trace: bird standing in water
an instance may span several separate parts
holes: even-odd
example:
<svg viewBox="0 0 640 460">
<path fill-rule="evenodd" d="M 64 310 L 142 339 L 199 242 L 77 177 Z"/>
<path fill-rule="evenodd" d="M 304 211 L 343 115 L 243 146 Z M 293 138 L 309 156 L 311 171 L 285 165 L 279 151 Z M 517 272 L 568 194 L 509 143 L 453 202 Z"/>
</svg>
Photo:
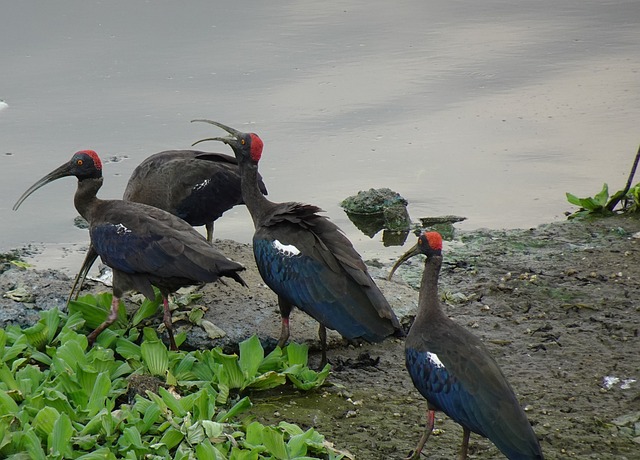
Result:
<svg viewBox="0 0 640 460">
<path fill-rule="evenodd" d="M 93 344 L 99 334 L 116 320 L 119 300 L 127 290 L 136 290 L 151 300 L 155 300 L 154 286 L 159 288 L 163 296 L 164 312 L 163 320 L 168 332 L 171 348 L 176 349 L 167 295 L 184 286 L 216 281 L 221 277 L 229 277 L 246 286 L 239 274 L 245 267 L 230 260 L 212 246 L 185 221 L 165 211 L 143 204 L 119 200 L 101 200 L 96 196 L 103 182 L 101 161 L 95 151 L 85 150 L 74 154 L 71 160 L 40 179 L 19 198 L 12 209 L 17 210 L 23 201 L 36 190 L 50 182 L 63 177 L 74 176 L 79 180 L 74 199 L 76 210 L 89 222 L 89 230 L 92 246 L 105 264 L 113 269 L 113 298 L 111 310 L 105 321 L 88 335 L 89 343 Z"/>
<path fill-rule="evenodd" d="M 322 210 L 316 206 L 294 202 L 275 203 L 270 201 L 260 192 L 257 184 L 258 166 L 263 151 L 263 141 L 254 133 L 244 133 L 217 122 L 206 120 L 195 120 L 209 123 L 224 129 L 230 136 L 204 139 L 194 144 L 207 140 L 214 140 L 226 143 L 233 149 L 240 168 L 242 196 L 254 222 L 253 251 L 259 271 L 264 281 L 278 296 L 282 327 L 278 345 L 283 347 L 289 336 L 289 316 L 294 305 L 320 322 L 319 332 L 322 348 L 322 363 L 326 363 L 326 327 L 335 330 L 348 339 L 361 338 L 370 342 L 379 342 L 392 335 L 402 335 L 402 329 L 391 307 L 373 280 L 360 256 L 341 230 L 327 218 L 318 214 Z"/>
<path fill-rule="evenodd" d="M 403 255 L 394 265 L 389 275 L 389 280 L 400 265 L 416 255 L 424 254 L 426 259 L 419 295 L 417 314 L 406 338 L 405 347 L 406 366 L 416 388 L 426 398 L 428 405 L 426 430 L 409 459 L 417 460 L 434 427 L 435 411 L 442 411 L 463 427 L 463 440 L 459 459 L 466 460 L 470 431 L 490 439 L 509 460 L 526 460 L 543 459 L 543 455 L 537 438 L 511 387 L 495 361 L 479 339 L 445 315 L 441 307 L 438 292 L 438 282 L 442 259 L 442 238 L 438 232 L 422 232 L 417 244 Z"/>
</svg>

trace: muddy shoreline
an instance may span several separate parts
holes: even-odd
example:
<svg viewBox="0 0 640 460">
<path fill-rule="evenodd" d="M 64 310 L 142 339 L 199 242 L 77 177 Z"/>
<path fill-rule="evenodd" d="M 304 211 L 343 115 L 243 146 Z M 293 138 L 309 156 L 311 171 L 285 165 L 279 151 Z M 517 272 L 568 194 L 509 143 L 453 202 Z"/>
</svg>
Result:
<svg viewBox="0 0 640 460">
<path fill-rule="evenodd" d="M 546 458 L 639 459 L 640 451 L 640 219 L 615 217 L 597 220 L 561 222 L 524 230 L 479 230 L 459 233 L 445 248 L 441 287 L 449 316 L 470 329 L 486 343 L 513 386 L 540 440 Z M 331 336 L 330 360 L 335 366 L 328 385 L 307 395 L 285 389 L 274 393 L 252 394 L 255 416 L 265 420 L 286 419 L 304 426 L 314 426 L 339 448 L 350 451 L 357 459 L 401 459 L 414 447 L 424 427 L 426 404 L 412 385 L 404 367 L 403 342 L 394 338 L 382 344 L 348 344 L 335 334 Z M 257 332 L 267 347 L 279 334 L 276 296 L 260 281 L 249 246 L 223 239 L 216 243 L 224 253 L 246 265 L 247 290 L 235 285 L 207 285 L 198 292 L 204 294 L 181 309 L 205 308 L 205 318 L 225 332 L 223 337 L 214 337 L 183 319 L 176 325 L 188 332 L 187 348 L 221 345 L 232 349 L 235 343 Z M 23 269 L 4 261 L 0 275 L 0 324 L 32 325 L 41 310 L 64 305 L 73 279 L 59 270 Z M 411 323 L 417 300 L 416 286 L 422 269 L 422 260 L 416 259 L 399 270 L 391 283 L 383 279 L 393 260 L 368 261 L 372 273 L 405 326 Z M 457 455 L 462 429 L 440 414 L 436 422 L 437 432 L 424 449 L 429 459 L 452 459 Z M 292 339 L 317 348 L 317 325 L 299 311 L 292 316 Z M 470 445 L 472 459 L 503 458 L 491 443 L 473 434 Z M 28 261 L 37 260 L 40 248 L 34 247 L 22 252 Z M 92 281 L 83 292 L 101 292 L 109 288 Z"/>
</svg>

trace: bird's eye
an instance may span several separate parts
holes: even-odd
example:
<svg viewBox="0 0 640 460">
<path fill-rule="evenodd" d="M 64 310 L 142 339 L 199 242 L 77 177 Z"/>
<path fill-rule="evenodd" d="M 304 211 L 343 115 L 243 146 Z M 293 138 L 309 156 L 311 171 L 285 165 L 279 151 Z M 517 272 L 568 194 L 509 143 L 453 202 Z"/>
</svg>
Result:
<svg viewBox="0 0 640 460">
<path fill-rule="evenodd" d="M 243 138 L 241 141 L 241 145 L 245 145 L 246 142 Z"/>
<path fill-rule="evenodd" d="M 78 166 L 82 166 L 83 164 L 83 160 L 79 159 L 78 161 L 77 159 L 77 164 Z"/>
</svg>

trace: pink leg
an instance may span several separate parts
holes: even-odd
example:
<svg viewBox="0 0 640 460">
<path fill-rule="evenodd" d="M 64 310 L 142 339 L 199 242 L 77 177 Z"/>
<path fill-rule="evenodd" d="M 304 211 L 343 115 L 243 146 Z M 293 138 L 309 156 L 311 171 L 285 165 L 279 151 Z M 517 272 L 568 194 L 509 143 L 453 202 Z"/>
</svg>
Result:
<svg viewBox="0 0 640 460">
<path fill-rule="evenodd" d="M 426 429 L 414 451 L 406 460 L 416 460 L 419 458 L 423 448 L 432 432 L 435 424 L 435 411 L 428 408 L 427 413 L 427 425 Z"/>
<path fill-rule="evenodd" d="M 174 351 L 178 350 L 174 337 L 173 332 L 172 318 L 168 300 L 166 297 L 163 297 L 164 312 L 163 317 L 163 321 L 166 327 L 170 342 L 170 349 Z"/>
<path fill-rule="evenodd" d="M 96 329 L 87 336 L 89 346 L 93 346 L 93 345 L 99 334 L 107 328 L 117 320 L 118 314 L 119 298 L 114 295 L 112 301 L 111 309 L 107 317 L 103 323 L 99 325 Z"/>
<path fill-rule="evenodd" d="M 290 333 L 289 322 L 289 318 L 282 318 L 281 321 L 281 332 L 280 337 L 278 343 L 278 347 L 283 348 L 284 347 L 289 337 Z"/>
</svg>

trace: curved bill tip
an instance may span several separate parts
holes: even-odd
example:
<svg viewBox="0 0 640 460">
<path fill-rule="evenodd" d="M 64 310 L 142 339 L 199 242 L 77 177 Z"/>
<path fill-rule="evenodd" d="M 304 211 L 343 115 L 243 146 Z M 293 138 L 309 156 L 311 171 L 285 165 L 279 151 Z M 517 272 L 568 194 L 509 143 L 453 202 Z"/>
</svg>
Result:
<svg viewBox="0 0 640 460">
<path fill-rule="evenodd" d="M 194 119 L 190 121 L 193 122 L 202 122 L 214 125 L 228 132 L 229 134 L 236 135 L 240 133 L 240 131 L 223 124 L 222 123 L 207 119 Z"/>
<path fill-rule="evenodd" d="M 38 189 L 47 184 L 51 182 L 60 178 L 65 177 L 72 175 L 69 168 L 69 163 L 66 163 L 40 179 L 31 186 L 21 195 L 13 206 L 13 211 L 16 211 L 25 200 L 33 193 Z"/>
<path fill-rule="evenodd" d="M 230 140 L 222 137 L 213 137 L 211 138 L 207 138 L 198 140 L 191 144 L 191 146 L 194 146 L 203 142 L 210 141 L 220 141 L 226 143 Z"/>
<path fill-rule="evenodd" d="M 405 262 L 414 256 L 420 253 L 420 247 L 416 244 L 398 259 L 395 263 L 387 276 L 387 280 L 391 280 L 393 275 L 398 268 Z"/>
</svg>

